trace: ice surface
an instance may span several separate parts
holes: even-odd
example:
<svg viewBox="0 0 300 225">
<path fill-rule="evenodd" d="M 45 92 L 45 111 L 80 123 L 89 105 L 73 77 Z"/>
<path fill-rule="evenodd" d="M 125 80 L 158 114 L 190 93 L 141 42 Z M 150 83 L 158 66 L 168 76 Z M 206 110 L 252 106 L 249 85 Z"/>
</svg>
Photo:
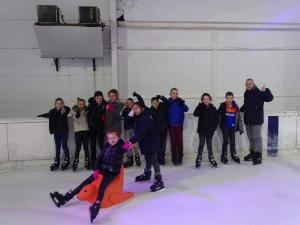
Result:
<svg viewBox="0 0 300 225">
<path fill-rule="evenodd" d="M 126 169 L 125 189 L 137 193 L 134 198 L 123 203 L 107 209 L 100 210 L 100 214 L 94 224 L 111 225 L 239 225 L 300 225 L 300 154 L 292 157 L 276 158 L 265 158 L 263 165 L 253 167 L 250 163 L 235 164 L 231 161 L 229 165 L 221 165 L 217 168 L 212 168 L 206 163 L 199 169 L 195 169 L 192 164 L 180 167 L 166 166 L 161 169 L 167 189 L 158 193 L 148 193 L 149 183 L 133 183 L 134 177 L 142 172 L 142 168 L 134 168 Z M 0 225 L 78 225 L 89 224 L 88 209 L 89 204 L 81 202 L 75 199 L 63 208 L 57 208 L 48 197 L 48 192 L 56 190 L 64 192 L 73 187 L 90 174 L 85 170 L 74 173 L 70 170 L 65 172 L 48 172 L 48 165 L 39 165 L 20 170 L 0 170 Z"/>
</svg>

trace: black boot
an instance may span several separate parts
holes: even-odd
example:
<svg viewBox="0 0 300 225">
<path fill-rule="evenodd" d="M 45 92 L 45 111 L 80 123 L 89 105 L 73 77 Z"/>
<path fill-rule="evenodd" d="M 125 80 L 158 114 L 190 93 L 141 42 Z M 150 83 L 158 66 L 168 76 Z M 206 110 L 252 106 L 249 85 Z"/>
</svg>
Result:
<svg viewBox="0 0 300 225">
<path fill-rule="evenodd" d="M 253 165 L 258 165 L 262 163 L 262 154 L 259 152 L 255 152 L 253 158 L 252 163 L 253 161 Z"/>
<path fill-rule="evenodd" d="M 65 157 L 64 162 L 61 167 L 61 169 L 62 171 L 67 169 L 69 166 L 70 162 L 70 158 L 66 158 Z"/>
<path fill-rule="evenodd" d="M 179 165 L 178 164 L 178 153 L 176 152 L 172 152 L 172 161 L 175 166 Z"/>
<path fill-rule="evenodd" d="M 244 157 L 244 161 L 252 161 L 254 156 L 254 151 L 252 150 L 250 150 L 250 153 Z"/>
<path fill-rule="evenodd" d="M 151 179 L 151 171 L 145 171 L 144 173 L 140 175 L 135 178 L 135 182 L 139 182 L 148 181 Z"/>
<path fill-rule="evenodd" d="M 58 169 L 60 165 L 60 164 L 55 158 L 54 162 L 50 167 L 50 171 L 54 171 Z"/>
<path fill-rule="evenodd" d="M 181 152 L 182 153 L 178 153 L 178 165 L 182 165 L 183 157 L 183 153 Z"/>
<path fill-rule="evenodd" d="M 126 161 L 125 161 L 123 165 L 124 167 L 125 168 L 132 167 L 134 163 L 133 156 L 129 156 Z"/>
<path fill-rule="evenodd" d="M 198 155 L 196 159 L 195 166 L 197 168 L 199 168 L 201 165 L 202 157 Z"/>
<path fill-rule="evenodd" d="M 150 187 L 150 191 L 152 192 L 156 192 L 164 190 L 165 188 L 164 184 L 162 180 L 162 176 L 160 174 L 155 176 L 155 181 Z"/>
<path fill-rule="evenodd" d="M 64 205 L 73 198 L 73 194 L 72 196 L 71 191 L 68 192 L 64 195 L 60 194 L 59 192 L 55 191 L 54 193 L 50 193 L 50 196 L 52 200 L 57 207 L 60 207 Z"/>
<path fill-rule="evenodd" d="M 138 167 L 142 166 L 141 165 L 140 155 L 139 157 L 139 155 L 135 155 L 135 162 Z"/>
<path fill-rule="evenodd" d="M 99 212 L 100 208 L 100 203 L 96 203 L 98 202 L 95 203 L 91 206 L 89 208 L 90 218 L 90 222 L 93 223 L 93 222 L 97 216 Z"/>
<path fill-rule="evenodd" d="M 88 171 L 89 170 L 91 169 L 91 165 L 89 157 L 86 157 L 85 160 L 85 167 Z"/>
<path fill-rule="evenodd" d="M 209 157 L 209 162 L 210 162 L 212 166 L 217 167 L 218 165 L 216 161 L 215 162 L 214 157 L 215 156 L 211 155 Z"/>
<path fill-rule="evenodd" d="M 223 154 L 221 156 L 221 161 L 223 164 L 227 164 L 228 162 L 227 156 Z"/>
<path fill-rule="evenodd" d="M 79 160 L 79 159 L 74 159 L 74 160 L 72 167 L 74 173 L 78 168 Z"/>
<path fill-rule="evenodd" d="M 232 152 L 231 155 L 232 160 L 237 163 L 240 164 L 240 159 L 236 154 L 236 152 Z"/>
</svg>

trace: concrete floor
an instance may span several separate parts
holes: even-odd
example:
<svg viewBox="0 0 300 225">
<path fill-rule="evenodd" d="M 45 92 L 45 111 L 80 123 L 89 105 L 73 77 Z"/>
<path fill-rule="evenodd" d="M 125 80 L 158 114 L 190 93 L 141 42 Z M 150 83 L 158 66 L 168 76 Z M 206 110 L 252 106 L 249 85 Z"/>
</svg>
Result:
<svg viewBox="0 0 300 225">
<path fill-rule="evenodd" d="M 94 224 L 113 225 L 195 225 L 203 224 L 210 225 L 300 225 L 300 155 L 289 156 L 265 159 L 262 165 L 253 167 L 250 163 L 235 164 L 231 161 L 229 165 L 221 165 L 217 168 L 212 168 L 205 162 L 201 168 L 196 170 L 192 164 L 179 167 L 166 166 L 161 169 L 167 189 L 158 193 L 148 193 L 149 183 L 137 183 L 133 182 L 135 176 L 141 173 L 142 169 L 136 168 L 126 169 L 125 189 L 136 193 L 135 197 L 128 201 L 110 208 L 101 210 L 99 215 Z M 76 198 L 66 206 L 58 209 L 47 196 L 49 192 L 55 190 L 64 192 L 73 187 L 90 174 L 84 170 L 74 173 L 70 170 L 65 172 L 48 172 L 48 165 L 27 166 L 21 170 L 9 169 L 0 169 L 0 225 L 78 225 L 89 224 L 88 203 L 79 202 Z"/>
</svg>

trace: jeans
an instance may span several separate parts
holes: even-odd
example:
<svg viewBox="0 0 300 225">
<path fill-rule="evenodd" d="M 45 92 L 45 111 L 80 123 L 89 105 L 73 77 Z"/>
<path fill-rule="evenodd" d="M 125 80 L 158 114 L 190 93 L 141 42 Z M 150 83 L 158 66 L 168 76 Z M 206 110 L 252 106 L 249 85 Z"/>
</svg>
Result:
<svg viewBox="0 0 300 225">
<path fill-rule="evenodd" d="M 69 151 L 67 143 L 68 141 L 68 133 L 66 132 L 56 132 L 55 134 L 54 132 L 54 137 L 56 152 L 56 159 L 59 165 L 60 161 L 61 146 L 63 149 L 64 153 L 64 157 L 65 159 L 69 159 Z"/>
<path fill-rule="evenodd" d="M 201 157 L 202 159 L 203 150 L 205 145 L 205 141 L 206 143 L 208 152 L 208 156 L 211 157 L 213 156 L 213 150 L 212 146 L 213 136 L 209 135 L 204 136 L 204 135 L 199 134 L 199 142 L 198 153 L 198 157 Z"/>
<path fill-rule="evenodd" d="M 232 156 L 236 154 L 235 141 L 235 127 L 231 128 L 224 128 L 222 129 L 223 137 L 222 154 L 223 156 L 227 156 L 227 148 L 229 143 L 230 143 L 230 147 L 231 155 Z"/>
<path fill-rule="evenodd" d="M 82 145 L 85 153 L 85 158 L 89 158 L 89 145 L 88 147 L 89 139 L 89 131 L 77 131 L 79 132 L 75 132 L 75 142 L 76 146 L 75 153 L 75 159 L 78 159 L 79 157 Z"/>
<path fill-rule="evenodd" d="M 170 130 L 171 147 L 172 154 L 173 153 L 182 153 L 183 151 L 183 126 L 178 126 L 180 127 L 170 127 L 169 132 Z"/>
</svg>

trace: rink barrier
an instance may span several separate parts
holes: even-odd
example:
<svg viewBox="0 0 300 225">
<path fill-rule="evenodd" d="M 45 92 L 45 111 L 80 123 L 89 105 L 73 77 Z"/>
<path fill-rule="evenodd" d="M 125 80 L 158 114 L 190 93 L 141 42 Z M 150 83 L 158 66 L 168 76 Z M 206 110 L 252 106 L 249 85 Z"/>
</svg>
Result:
<svg viewBox="0 0 300 225">
<path fill-rule="evenodd" d="M 43 118 L 11 118 L 3 119 L 0 119 L 0 162 L 22 161 L 33 160 L 50 160 L 54 158 L 55 149 L 54 144 L 53 135 L 49 135 L 48 126 L 48 120 Z M 278 129 L 278 150 L 280 155 L 290 150 L 300 149 L 300 119 L 299 112 L 283 112 L 281 113 L 265 115 L 265 123 L 262 129 L 262 133 L 264 152 L 266 152 L 268 140 L 268 116 L 278 116 L 279 120 Z M 196 132 L 197 128 L 197 120 L 198 119 L 187 113 L 184 125 L 184 148 L 185 158 L 193 155 L 197 152 L 198 142 L 198 136 Z M 236 134 L 237 150 L 239 154 L 244 154 L 248 149 L 248 141 L 245 133 L 242 135 Z M 216 154 L 220 154 L 222 143 L 222 132 L 218 129 L 214 137 L 213 147 Z M 69 138 L 68 142 L 71 156 L 73 156 L 75 151 L 72 119 L 70 117 L 69 121 L 70 127 Z M 167 148 L 167 154 L 169 154 L 170 148 L 169 138 L 168 137 Z M 84 154 L 82 150 L 80 154 Z"/>
</svg>

